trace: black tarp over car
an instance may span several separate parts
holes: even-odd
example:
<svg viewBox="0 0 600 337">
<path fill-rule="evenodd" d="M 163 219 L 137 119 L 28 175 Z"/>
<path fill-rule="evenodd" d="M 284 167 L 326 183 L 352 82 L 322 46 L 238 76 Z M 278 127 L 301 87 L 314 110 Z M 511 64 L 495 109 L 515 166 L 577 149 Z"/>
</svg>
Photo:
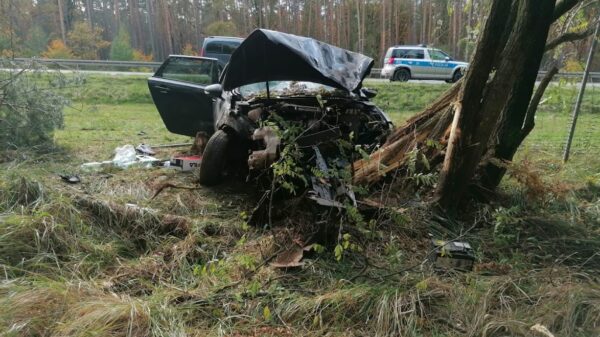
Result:
<svg viewBox="0 0 600 337">
<path fill-rule="evenodd" d="M 303 81 L 318 83 L 349 91 L 355 91 L 360 89 L 363 80 L 370 72 L 375 62 L 371 58 L 306 37 L 262 29 L 257 29 L 251 33 L 233 53 L 220 81 L 224 90 L 231 90 L 244 85 L 249 84 L 270 81 L 282 81 L 286 80 Z"/>
</svg>

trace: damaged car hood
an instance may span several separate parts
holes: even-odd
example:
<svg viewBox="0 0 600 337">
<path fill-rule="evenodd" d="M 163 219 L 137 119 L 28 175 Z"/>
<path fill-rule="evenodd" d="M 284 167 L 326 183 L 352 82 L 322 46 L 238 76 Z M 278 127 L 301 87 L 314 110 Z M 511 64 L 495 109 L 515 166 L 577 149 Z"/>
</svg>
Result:
<svg viewBox="0 0 600 337">
<path fill-rule="evenodd" d="M 270 81 L 302 81 L 319 83 L 352 92 L 360 89 L 363 79 L 369 74 L 374 63 L 373 59 L 361 54 L 342 49 L 311 38 L 262 29 L 257 29 L 249 35 L 235 51 L 221 77 L 221 83 L 224 90 L 231 90 L 247 84 Z"/>
</svg>

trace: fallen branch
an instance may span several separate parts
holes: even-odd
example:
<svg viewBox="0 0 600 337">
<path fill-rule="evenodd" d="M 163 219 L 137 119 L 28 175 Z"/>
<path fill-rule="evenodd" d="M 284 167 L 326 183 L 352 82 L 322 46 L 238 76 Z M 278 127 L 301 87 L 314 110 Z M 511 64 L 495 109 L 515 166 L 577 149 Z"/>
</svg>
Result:
<svg viewBox="0 0 600 337">
<path fill-rule="evenodd" d="M 381 148 L 375 152 L 367 159 L 362 159 L 353 163 L 354 182 L 360 184 L 365 183 L 369 184 L 378 181 L 388 173 L 401 167 L 407 162 L 410 152 L 417 148 L 425 148 L 428 140 L 445 144 L 448 136 L 448 132 L 454 113 L 454 103 L 461 86 L 461 81 L 452 87 L 422 112 L 408 120 L 405 125 L 396 129 Z M 442 153 L 438 150 L 433 150 L 428 156 L 430 160 Z"/>
<path fill-rule="evenodd" d="M 202 188 L 196 186 L 192 187 L 188 186 L 183 186 L 175 185 L 171 183 L 165 183 L 160 186 L 159 186 L 150 200 L 152 200 L 156 198 L 162 191 L 168 188 L 182 189 L 189 190 L 198 190 Z"/>
<path fill-rule="evenodd" d="M 163 214 L 156 210 L 142 207 L 135 205 L 122 205 L 111 201 L 107 201 L 85 196 L 76 195 L 71 197 L 76 205 L 86 210 L 99 217 L 105 217 L 107 222 L 116 224 L 129 226 L 128 230 L 131 231 L 132 235 L 136 235 L 136 229 L 143 232 L 153 229 L 160 234 L 171 234 L 181 236 L 189 234 L 191 227 L 191 219 L 181 216 L 169 214 Z"/>
</svg>

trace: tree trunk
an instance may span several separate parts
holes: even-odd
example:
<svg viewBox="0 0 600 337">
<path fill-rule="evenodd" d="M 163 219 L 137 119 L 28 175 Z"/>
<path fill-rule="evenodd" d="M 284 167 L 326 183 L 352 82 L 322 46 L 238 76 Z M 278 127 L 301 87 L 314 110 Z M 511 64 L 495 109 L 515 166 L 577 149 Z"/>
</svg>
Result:
<svg viewBox="0 0 600 337">
<path fill-rule="evenodd" d="M 381 33 L 380 39 L 379 58 L 377 59 L 383 59 L 383 53 L 385 53 L 386 43 L 386 27 L 387 29 L 386 20 L 386 1 L 382 0 L 381 5 L 381 22 L 380 35 Z"/>
<path fill-rule="evenodd" d="M 520 33 L 521 37 L 520 46 L 516 51 L 523 55 L 516 60 L 520 65 L 518 72 L 518 80 L 512 82 L 509 86 L 505 86 L 503 90 L 510 91 L 510 97 L 504 106 L 496 137 L 493 138 L 498 141 L 494 144 L 493 156 L 499 160 L 511 161 L 525 137 L 522 136 L 524 124 L 545 48 L 546 41 L 550 27 L 553 21 L 554 1 L 548 0 L 543 1 L 539 0 L 531 7 L 530 20 Z M 488 190 L 495 190 L 505 173 L 505 169 L 494 165 L 493 162 L 488 162 L 480 172 L 482 187 Z"/>
<path fill-rule="evenodd" d="M 162 8 L 161 9 L 165 31 L 164 37 L 166 44 L 166 48 L 164 57 L 168 56 L 169 54 L 173 53 L 173 35 L 171 17 L 168 5 L 166 1 L 161 1 Z"/>
<path fill-rule="evenodd" d="M 63 4 L 63 0 L 57 0 L 59 15 L 60 25 L 61 33 L 61 37 L 64 43 L 67 44 L 66 35 L 65 22 Z"/>
<path fill-rule="evenodd" d="M 87 19 L 90 29 L 94 28 L 93 27 L 92 15 L 93 9 L 92 0 L 86 0 L 86 4 L 85 9 Z"/>
<path fill-rule="evenodd" d="M 148 29 L 150 37 L 151 47 L 153 57 L 156 61 L 159 57 L 156 46 L 155 34 L 154 25 L 154 20 L 155 20 L 153 7 L 152 4 L 152 0 L 146 0 L 147 19 L 148 21 Z"/>
<path fill-rule="evenodd" d="M 408 0 L 410 1 L 411 11 L 411 28 L 410 43 L 412 44 L 416 44 L 417 42 L 417 26 L 416 21 L 417 15 L 416 0 Z"/>
<path fill-rule="evenodd" d="M 481 38 L 476 49 L 475 56 L 464 82 L 452 126 L 444 163 L 440 173 L 440 179 L 436 193 L 437 200 L 442 207 L 447 209 L 454 208 L 464 193 L 480 159 L 489 137 L 500 113 L 502 101 L 506 99 L 507 93 L 493 91 L 511 79 L 501 76 L 499 72 L 490 85 L 489 94 L 487 98 L 484 91 L 490 74 L 494 65 L 494 56 L 503 50 L 502 40 L 497 37 L 502 36 L 504 31 L 511 28 L 509 24 L 512 1 L 496 0 L 493 4 Z"/>
<path fill-rule="evenodd" d="M 114 14 L 114 36 L 116 36 L 118 34 L 120 23 L 119 0 L 114 0 L 113 4 Z"/>
</svg>

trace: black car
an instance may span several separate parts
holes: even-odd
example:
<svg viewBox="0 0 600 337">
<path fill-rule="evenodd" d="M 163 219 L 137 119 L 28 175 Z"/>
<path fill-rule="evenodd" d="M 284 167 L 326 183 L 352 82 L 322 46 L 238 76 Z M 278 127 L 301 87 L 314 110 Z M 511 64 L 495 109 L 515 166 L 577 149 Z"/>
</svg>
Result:
<svg viewBox="0 0 600 337">
<path fill-rule="evenodd" d="M 230 59 L 231 55 L 244 39 L 236 37 L 218 36 L 210 36 L 205 38 L 204 38 L 201 51 L 200 56 L 204 57 L 215 58 L 219 60 L 222 65 L 225 65 Z"/>
<path fill-rule="evenodd" d="M 368 99 L 376 94 L 361 86 L 375 62 L 371 58 L 312 39 L 263 29 L 259 29 L 250 34 L 235 51 L 226 67 L 222 69 L 217 59 L 171 55 L 148 81 L 153 100 L 167 128 L 174 133 L 194 137 L 200 132 L 210 136 L 204 151 L 200 169 L 200 183 L 206 185 L 215 185 L 222 181 L 224 175 L 228 170 L 243 168 L 251 174 L 263 171 L 279 160 L 286 143 L 295 142 L 295 148 L 304 153 L 299 160 L 306 168 L 304 181 L 312 184 L 314 190 L 324 182 L 324 178 L 314 179 L 315 170 L 327 171 L 330 165 L 348 165 L 353 156 L 371 151 L 384 142 L 391 128 L 390 119 Z M 345 144 L 351 155 L 340 156 L 340 142 Z M 314 193 L 324 199 L 333 199 L 322 189 Z M 325 190 L 333 191 L 334 186 L 327 186 Z"/>
</svg>

